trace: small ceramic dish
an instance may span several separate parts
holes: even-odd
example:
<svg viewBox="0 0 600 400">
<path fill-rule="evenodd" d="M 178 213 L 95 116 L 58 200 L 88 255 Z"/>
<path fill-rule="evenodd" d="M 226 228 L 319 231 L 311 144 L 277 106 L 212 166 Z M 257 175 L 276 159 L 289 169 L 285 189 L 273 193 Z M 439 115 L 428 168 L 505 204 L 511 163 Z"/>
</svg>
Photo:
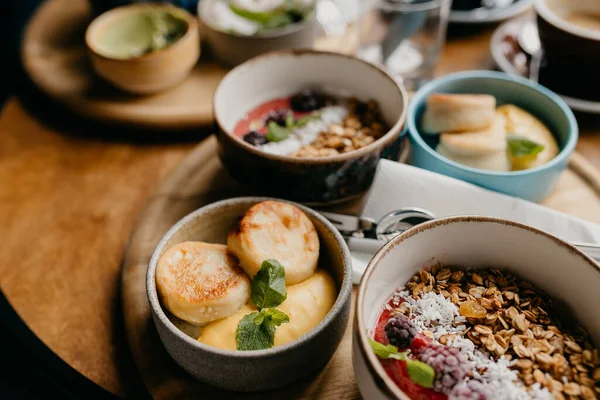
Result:
<svg viewBox="0 0 600 400">
<path fill-rule="evenodd" d="M 409 400 L 407 394 L 401 391 L 387 374 L 368 342 L 368 331 L 372 330 L 383 306 L 398 287 L 403 286 L 416 271 L 439 264 L 450 266 L 481 268 L 495 267 L 505 269 L 530 282 L 553 297 L 564 302 L 588 331 L 593 343 L 600 344 L 600 316 L 592 305 L 600 304 L 600 293 L 597 289 L 600 284 L 600 268 L 595 262 L 573 246 L 547 233 L 525 225 L 497 218 L 472 216 L 460 216 L 440 219 L 426 222 L 395 237 L 382 248 L 372 259 L 361 281 L 356 302 L 356 312 L 353 335 L 353 366 L 359 388 L 364 398 L 372 400 L 395 399 Z"/>
<path fill-rule="evenodd" d="M 412 98 L 408 113 L 407 124 L 412 146 L 411 163 L 416 166 L 456 178 L 496 191 L 532 201 L 539 201 L 549 195 L 562 171 L 567 167 L 569 157 L 574 150 L 578 137 L 578 125 L 572 112 L 563 100 L 557 95 L 540 85 L 523 78 L 510 76 L 504 73 L 489 71 L 469 71 L 449 75 L 435 80 L 421 88 Z M 424 138 L 420 132 L 420 125 L 427 98 L 431 93 L 462 93 L 487 94 L 495 96 L 498 104 L 513 104 L 531 113 L 542 121 L 554 135 L 560 148 L 560 153 L 550 161 L 538 167 L 526 170 L 505 172 L 489 171 L 469 167 L 453 161 L 439 154 Z"/>
<path fill-rule="evenodd" d="M 171 357 L 183 368 L 193 376 L 205 382 L 225 389 L 237 391 L 261 391 L 284 386 L 309 374 L 320 368 L 332 357 L 342 338 L 348 323 L 352 289 L 350 253 L 345 242 L 337 230 L 323 216 L 308 208 L 295 204 L 307 215 L 314 225 L 320 240 L 320 249 L 319 267 L 330 272 L 338 287 L 338 297 L 326 317 L 312 330 L 292 342 L 266 350 L 244 351 L 221 350 L 201 343 L 180 330 L 169 318 L 159 300 L 155 278 L 156 267 L 160 256 L 173 245 L 186 241 L 202 241 L 212 243 L 226 243 L 228 233 L 238 220 L 251 206 L 269 199 L 254 197 L 244 197 L 220 201 L 201 208 L 186 216 L 172 227 L 161 240 L 155 250 L 148 267 L 146 287 L 155 325 L 161 340 Z"/>
<path fill-rule="evenodd" d="M 115 8 L 94 19 L 87 29 L 85 39 L 93 67 L 97 74 L 118 88 L 136 94 L 149 94 L 163 91 L 178 84 L 187 76 L 198 61 L 200 49 L 198 26 L 195 18 L 184 10 L 170 5 L 141 3 Z"/>
<path fill-rule="evenodd" d="M 205 38 L 216 59 L 229 66 L 236 66 L 259 55 L 273 51 L 288 49 L 311 49 L 315 41 L 318 29 L 318 24 L 314 9 L 303 21 L 279 28 L 249 36 L 231 32 L 227 32 L 213 28 L 208 20 L 208 16 L 210 8 L 216 0 L 203 0 L 198 3 L 198 17 L 203 38 Z"/>
<path fill-rule="evenodd" d="M 356 196 L 368 190 L 372 183 L 378 161 L 382 156 L 397 160 L 400 152 L 401 142 L 400 138 L 405 120 L 407 97 L 405 89 L 395 79 L 378 67 L 346 55 L 308 50 L 274 52 L 260 56 L 234 69 L 221 81 L 214 95 L 214 111 L 221 159 L 233 177 L 241 183 L 262 194 L 313 204 L 333 203 Z M 233 134 L 233 129 L 246 113 L 267 100 L 292 94 L 305 88 L 316 88 L 332 93 L 339 93 L 345 96 L 355 96 L 360 100 L 374 99 L 379 105 L 383 119 L 390 128 L 383 136 L 365 147 L 335 156 L 304 158 L 268 153 L 250 144 Z"/>
</svg>

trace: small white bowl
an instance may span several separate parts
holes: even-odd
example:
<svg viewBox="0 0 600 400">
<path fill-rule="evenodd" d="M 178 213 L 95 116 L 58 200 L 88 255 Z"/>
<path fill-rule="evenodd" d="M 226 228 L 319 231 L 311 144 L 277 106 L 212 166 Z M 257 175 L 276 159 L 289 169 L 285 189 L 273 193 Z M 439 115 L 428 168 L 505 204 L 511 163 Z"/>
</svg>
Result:
<svg viewBox="0 0 600 400">
<path fill-rule="evenodd" d="M 367 333 L 374 325 L 382 307 L 398 287 L 402 286 L 420 269 L 438 264 L 479 268 L 493 267 L 504 268 L 526 280 L 568 305 L 577 319 L 588 331 L 594 344 L 600 344 L 600 315 L 597 311 L 600 300 L 600 266 L 573 246 L 547 233 L 525 225 L 497 218 L 474 216 L 462 216 L 439 219 L 424 223 L 395 237 L 380 250 L 371 261 L 361 281 L 355 307 L 356 311 L 353 336 L 353 366 L 359 388 L 364 398 L 371 400 L 398 399 L 409 400 L 386 373 L 369 345 Z"/>
<path fill-rule="evenodd" d="M 238 34 L 233 32 L 226 32 L 213 28 L 206 20 L 207 11 L 216 0 L 201 0 L 198 5 L 198 17 L 201 31 L 216 59 L 229 66 L 236 66 L 259 55 L 273 51 L 288 49 L 308 49 L 312 48 L 316 38 L 318 25 L 315 10 L 302 21 L 280 28 L 250 36 Z"/>
</svg>

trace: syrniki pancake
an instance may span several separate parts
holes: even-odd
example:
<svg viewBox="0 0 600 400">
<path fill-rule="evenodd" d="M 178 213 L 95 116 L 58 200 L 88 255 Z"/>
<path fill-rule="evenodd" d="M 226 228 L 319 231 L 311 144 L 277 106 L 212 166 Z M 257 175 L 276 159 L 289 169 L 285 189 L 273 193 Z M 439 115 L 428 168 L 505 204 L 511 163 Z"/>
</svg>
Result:
<svg viewBox="0 0 600 400">
<path fill-rule="evenodd" d="M 225 245 L 213 244 L 198 242 L 183 242 L 168 249 L 159 260 L 156 272 L 156 281 L 158 292 L 162 299 L 162 304 L 175 316 L 190 323 L 198 325 L 205 324 L 232 315 L 249 301 L 250 294 L 250 281 L 244 272 L 239 266 L 234 256 L 229 253 Z"/>
<path fill-rule="evenodd" d="M 442 133 L 440 136 L 440 141 L 449 153 L 459 156 L 477 156 L 494 153 L 500 151 L 505 151 L 507 147 L 505 124 L 505 119 L 499 112 L 491 125 L 483 130 L 460 133 Z"/>
<path fill-rule="evenodd" d="M 491 125 L 494 119 L 495 115 L 496 100 L 494 96 L 488 95 L 446 94 L 431 94 L 428 98 L 425 112 L 422 119 L 421 129 L 424 133 L 433 134 L 437 134 L 443 132 L 453 132 L 472 131 L 484 129 Z"/>
<path fill-rule="evenodd" d="M 279 326 L 275 332 L 274 345 L 279 346 L 294 340 L 310 331 L 322 321 L 333 306 L 337 296 L 337 289 L 332 277 L 326 271 L 318 270 L 308 279 L 298 284 L 287 287 L 288 294 L 286 300 L 276 308 L 290 317 L 290 321 Z M 236 330 L 241 318 L 257 309 L 250 303 L 228 318 L 206 325 L 197 341 L 215 347 L 228 350 L 236 350 Z"/>
<path fill-rule="evenodd" d="M 544 149 L 538 154 L 536 158 L 519 169 L 532 168 L 546 163 L 558 155 L 559 151 L 558 145 L 554 137 L 548 128 L 538 119 L 526 111 L 513 105 L 505 105 L 498 107 L 497 111 L 505 117 L 506 123 L 506 131 L 510 134 L 514 134 L 522 136 L 532 141 L 543 145 Z"/>
<path fill-rule="evenodd" d="M 263 261 L 267 259 L 276 259 L 285 267 L 286 284 L 290 285 L 301 282 L 311 276 L 316 269 L 319 255 L 319 241 L 317 233 L 312 223 L 304 213 L 296 207 L 287 203 L 272 201 L 265 201 L 251 207 L 228 236 L 228 248 L 238 258 L 241 266 L 251 278 L 257 273 Z"/>
<path fill-rule="evenodd" d="M 440 142 L 436 150 L 440 154 L 458 163 L 475 168 L 494 171 L 511 171 L 511 164 L 506 152 L 507 146 L 506 139 L 505 120 L 502 114 L 497 113 L 494 123 L 487 129 L 476 132 L 460 133 L 443 133 L 440 137 Z"/>
</svg>

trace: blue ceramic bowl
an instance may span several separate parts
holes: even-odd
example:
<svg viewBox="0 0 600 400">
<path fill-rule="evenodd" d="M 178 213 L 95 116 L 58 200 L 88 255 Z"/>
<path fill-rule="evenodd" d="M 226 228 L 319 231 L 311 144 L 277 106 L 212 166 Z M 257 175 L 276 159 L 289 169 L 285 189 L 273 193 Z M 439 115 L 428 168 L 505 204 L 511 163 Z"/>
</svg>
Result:
<svg viewBox="0 0 600 400">
<path fill-rule="evenodd" d="M 578 136 L 578 125 L 572 112 L 565 102 L 552 92 L 544 87 L 523 78 L 513 77 L 503 73 L 491 71 L 468 71 L 453 74 L 434 80 L 420 89 L 411 100 L 408 110 L 407 124 L 412 147 L 411 162 L 415 166 L 456 178 L 499 192 L 537 202 L 549 195 L 561 173 L 567 166 L 569 158 L 575 147 Z M 432 135 L 420 135 L 420 121 L 424 112 L 427 98 L 431 93 L 452 93 L 489 94 L 496 97 L 498 105 L 513 104 L 533 114 L 546 124 L 557 140 L 561 151 L 556 157 L 547 163 L 536 168 L 521 171 L 505 172 L 487 171 L 473 168 L 457 163 L 437 153 L 434 148 L 439 139 Z"/>
</svg>

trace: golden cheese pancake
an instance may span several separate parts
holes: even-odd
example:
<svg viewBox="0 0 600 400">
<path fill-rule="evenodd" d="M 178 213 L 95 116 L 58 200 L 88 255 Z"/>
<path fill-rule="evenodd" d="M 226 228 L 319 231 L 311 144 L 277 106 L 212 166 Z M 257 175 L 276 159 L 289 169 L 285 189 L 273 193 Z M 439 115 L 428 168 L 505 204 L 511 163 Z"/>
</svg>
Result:
<svg viewBox="0 0 600 400">
<path fill-rule="evenodd" d="M 174 315 L 183 320 L 196 325 L 201 325 L 230 316 L 240 309 L 250 299 L 250 281 L 245 273 L 238 265 L 236 258 L 230 253 L 225 245 L 196 242 L 183 242 L 170 248 L 160 257 L 156 272 L 156 281 L 158 292 L 164 306 Z"/>
<path fill-rule="evenodd" d="M 431 134 L 437 134 L 443 132 L 456 132 L 480 130 L 488 128 L 494 122 L 495 114 L 496 100 L 494 96 L 488 95 L 452 94 L 430 94 L 426 103 L 426 109 L 422 119 L 421 129 L 424 133 Z"/>
<path fill-rule="evenodd" d="M 487 128 L 482 130 L 460 133 L 442 133 L 440 136 L 440 143 L 449 154 L 465 157 L 472 156 L 480 156 L 495 153 L 499 151 L 506 151 L 507 145 L 506 137 L 505 120 L 502 114 L 498 113 L 497 114 L 492 125 Z"/>
<path fill-rule="evenodd" d="M 545 124 L 528 112 L 514 105 L 505 105 L 498 107 L 498 112 L 504 116 L 506 121 L 506 133 L 519 135 L 544 146 L 544 150 L 539 153 L 535 159 L 531 160 L 527 160 L 526 165 L 517 166 L 513 169 L 526 169 L 536 167 L 546 163 L 556 157 L 560 151 L 556 140 Z"/>
<path fill-rule="evenodd" d="M 267 259 L 276 259 L 284 266 L 286 282 L 289 285 L 301 282 L 311 276 L 316 269 L 319 256 L 319 240 L 318 235 L 311 221 L 300 209 L 290 204 L 276 201 L 265 201 L 255 205 L 249 209 L 230 233 L 227 241 L 229 249 L 239 260 L 241 266 L 251 278 L 258 272 L 263 261 Z"/>
<path fill-rule="evenodd" d="M 287 298 L 277 309 L 289 316 L 290 322 L 278 326 L 275 333 L 274 346 L 279 346 L 294 340 L 310 331 L 322 321 L 333 306 L 337 297 L 337 289 L 332 277 L 325 270 L 317 270 L 311 277 L 301 283 L 287 287 Z M 250 302 L 233 315 L 222 320 L 206 325 L 197 341 L 211 346 L 227 350 L 236 350 L 236 330 L 241 319 L 246 315 L 258 309 Z"/>
</svg>

